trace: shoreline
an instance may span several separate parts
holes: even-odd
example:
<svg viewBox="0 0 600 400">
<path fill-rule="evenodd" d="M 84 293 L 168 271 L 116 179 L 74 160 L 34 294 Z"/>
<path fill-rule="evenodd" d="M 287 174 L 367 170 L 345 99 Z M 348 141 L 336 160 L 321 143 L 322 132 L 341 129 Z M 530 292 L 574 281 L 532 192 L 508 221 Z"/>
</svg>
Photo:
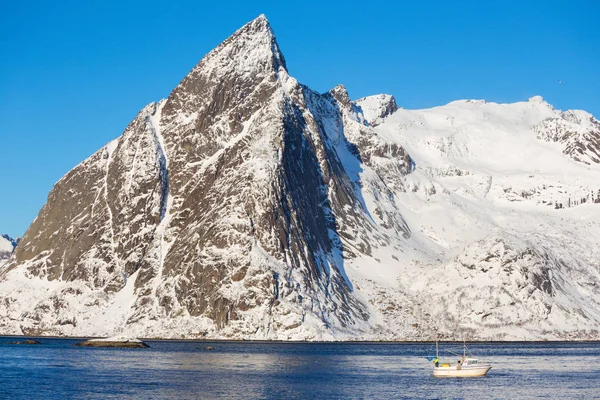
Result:
<svg viewBox="0 0 600 400">
<path fill-rule="evenodd" d="M 158 342 L 221 343 L 268 344 L 305 344 L 336 345 L 340 344 L 347 345 L 385 345 L 408 344 L 435 344 L 435 341 L 430 340 L 400 341 L 363 341 L 359 340 L 345 341 L 321 341 L 277 340 L 227 339 L 208 339 L 196 338 L 186 339 L 158 338 L 135 338 L 145 342 Z M 588 339 L 590 340 L 467 340 L 466 343 L 489 344 L 542 344 L 561 344 L 584 343 L 600 343 L 600 340 Z M 104 339 L 104 337 L 63 336 L 7 335 L 0 335 L 0 338 L 12 339 L 14 338 L 45 339 L 80 340 Z M 460 340 L 440 340 L 439 343 L 460 344 L 465 341 Z"/>
</svg>

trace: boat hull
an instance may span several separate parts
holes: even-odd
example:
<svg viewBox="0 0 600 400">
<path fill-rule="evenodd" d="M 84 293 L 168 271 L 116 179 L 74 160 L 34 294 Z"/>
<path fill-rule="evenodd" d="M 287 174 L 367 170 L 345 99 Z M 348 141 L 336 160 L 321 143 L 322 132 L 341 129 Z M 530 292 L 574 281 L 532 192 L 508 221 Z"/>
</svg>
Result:
<svg viewBox="0 0 600 400">
<path fill-rule="evenodd" d="M 476 377 L 485 376 L 491 368 L 490 366 L 464 367 L 458 370 L 456 366 L 451 366 L 449 367 L 434 367 L 433 373 L 434 377 Z"/>
</svg>

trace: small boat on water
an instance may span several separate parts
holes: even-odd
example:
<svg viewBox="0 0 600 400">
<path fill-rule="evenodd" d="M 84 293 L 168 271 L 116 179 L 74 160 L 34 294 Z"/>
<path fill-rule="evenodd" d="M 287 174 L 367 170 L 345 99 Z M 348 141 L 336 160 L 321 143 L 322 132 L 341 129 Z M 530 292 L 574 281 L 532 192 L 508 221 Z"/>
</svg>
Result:
<svg viewBox="0 0 600 400">
<path fill-rule="evenodd" d="M 492 367 L 489 363 L 479 361 L 477 358 L 467 356 L 467 352 L 466 343 L 463 347 L 463 353 L 456 363 L 439 363 L 439 354 L 438 343 L 436 340 L 436 356 L 433 361 L 434 365 L 433 373 L 434 377 L 476 377 L 485 376 Z"/>
</svg>

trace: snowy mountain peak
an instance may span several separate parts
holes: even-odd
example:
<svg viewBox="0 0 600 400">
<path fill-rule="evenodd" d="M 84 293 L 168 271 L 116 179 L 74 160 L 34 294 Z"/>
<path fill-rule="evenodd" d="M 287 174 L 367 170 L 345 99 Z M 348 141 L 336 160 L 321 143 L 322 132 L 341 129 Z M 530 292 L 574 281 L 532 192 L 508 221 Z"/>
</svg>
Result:
<svg viewBox="0 0 600 400">
<path fill-rule="evenodd" d="M 0 234 L 0 265 L 2 265 L 12 254 L 20 239 L 14 239 L 6 234 Z"/>
<path fill-rule="evenodd" d="M 261 14 L 253 20 L 247 23 L 244 27 L 240 28 L 240 30 L 244 28 L 246 26 L 250 26 L 250 29 L 253 29 L 257 31 L 264 31 L 269 32 L 273 36 L 273 32 L 269 22 L 265 15 L 266 14 Z"/>
<path fill-rule="evenodd" d="M 339 84 L 330 90 L 329 92 L 337 101 L 345 106 L 348 106 L 351 102 L 349 95 L 346 88 L 343 84 Z"/>
<path fill-rule="evenodd" d="M 545 103 L 545 101 L 543 97 L 539 95 L 535 95 L 537 96 L 533 96 L 528 99 L 528 102 L 533 103 Z"/>
<path fill-rule="evenodd" d="M 541 96 L 537 95 L 532 97 L 528 99 L 527 103 L 531 105 L 531 106 L 540 110 L 543 112 L 547 110 L 555 111 L 553 110 L 555 110 L 553 106 L 549 103 Z"/>
<path fill-rule="evenodd" d="M 385 118 L 395 112 L 398 108 L 395 98 L 391 95 L 387 94 L 381 94 L 377 95 L 369 96 L 361 98 L 355 101 L 355 104 L 360 107 L 366 120 L 373 126 L 379 125 L 383 120 Z"/>
<path fill-rule="evenodd" d="M 261 15 L 239 29 L 203 58 L 170 94 L 163 110 L 163 116 L 170 119 L 182 113 L 184 119 L 211 122 L 215 111 L 224 107 L 232 109 L 240 103 L 254 97 L 263 95 L 264 90 L 255 91 L 254 88 L 272 90 L 274 82 L 279 80 L 280 71 L 287 77 L 286 63 L 267 18 Z M 230 115 L 231 121 L 222 123 L 235 125 L 235 131 L 241 129 L 238 115 Z"/>
<path fill-rule="evenodd" d="M 216 68 L 220 69 L 228 64 L 223 64 L 225 58 L 230 58 L 230 61 L 235 61 L 238 63 L 237 68 L 240 72 L 256 66 L 273 68 L 276 72 L 281 67 L 286 70 L 285 61 L 277 43 L 274 33 L 269 22 L 262 13 L 260 16 L 244 25 L 218 46 L 204 57 L 195 69 L 199 67 L 208 68 Z"/>
</svg>

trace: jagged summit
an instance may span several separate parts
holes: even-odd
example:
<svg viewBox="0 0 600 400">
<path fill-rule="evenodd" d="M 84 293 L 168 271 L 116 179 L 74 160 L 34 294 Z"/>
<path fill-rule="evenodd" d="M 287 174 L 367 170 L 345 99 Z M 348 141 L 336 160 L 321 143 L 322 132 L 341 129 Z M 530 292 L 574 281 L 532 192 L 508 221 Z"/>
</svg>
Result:
<svg viewBox="0 0 600 400">
<path fill-rule="evenodd" d="M 218 46 L 207 54 L 200 62 L 209 62 L 209 60 L 216 57 L 220 53 L 225 51 L 230 55 L 236 55 L 231 53 L 231 49 L 241 51 L 240 46 L 245 44 L 247 52 L 259 52 L 267 49 L 278 59 L 282 58 L 274 33 L 269 22 L 264 14 L 260 15 L 237 30 L 229 37 Z M 285 63 L 283 60 L 282 65 L 285 69 Z M 267 51 L 261 55 L 268 55 Z M 242 53 L 244 57 L 249 53 Z"/>
<path fill-rule="evenodd" d="M 272 58 L 272 66 L 276 71 L 281 67 L 286 69 L 285 60 L 279 48 L 273 31 L 269 22 L 264 14 L 262 14 L 246 24 L 238 30 L 205 57 L 207 60 L 215 56 L 215 54 L 223 51 L 230 46 L 239 51 L 241 46 L 246 47 L 247 52 L 241 52 L 240 56 L 246 58 L 251 54 L 255 56 L 251 61 L 257 61 L 264 57 L 267 58 Z M 227 54 L 233 55 L 231 52 Z"/>
<path fill-rule="evenodd" d="M 204 56 L 180 84 L 184 84 L 190 76 L 196 76 L 201 74 L 209 76 L 220 77 L 233 73 L 248 75 L 262 73 L 278 72 L 280 68 L 287 69 L 284 57 L 279 48 L 273 31 L 268 20 L 262 15 L 244 25 L 214 49 Z"/>
<path fill-rule="evenodd" d="M 339 102 L 344 105 L 349 105 L 351 101 L 348 92 L 346 88 L 343 84 L 338 84 L 328 92 Z"/>
<path fill-rule="evenodd" d="M 237 33 L 245 29 L 252 30 L 256 32 L 260 31 L 267 32 L 273 36 L 273 31 L 271 26 L 265 14 L 261 14 L 253 20 L 244 25 L 244 26 L 236 31 Z"/>
<path fill-rule="evenodd" d="M 200 123 L 196 130 L 203 130 L 207 125 L 214 122 L 214 112 L 226 108 L 231 109 L 241 103 L 260 102 L 266 96 L 265 92 L 271 92 L 281 72 L 287 76 L 286 62 L 267 19 L 261 15 L 238 30 L 205 56 L 179 84 L 168 97 L 162 112 L 165 117 L 169 119 L 182 112 Z M 234 126 L 233 131 L 240 132 L 242 124 L 241 114 L 238 110 L 225 124 Z"/>
</svg>

